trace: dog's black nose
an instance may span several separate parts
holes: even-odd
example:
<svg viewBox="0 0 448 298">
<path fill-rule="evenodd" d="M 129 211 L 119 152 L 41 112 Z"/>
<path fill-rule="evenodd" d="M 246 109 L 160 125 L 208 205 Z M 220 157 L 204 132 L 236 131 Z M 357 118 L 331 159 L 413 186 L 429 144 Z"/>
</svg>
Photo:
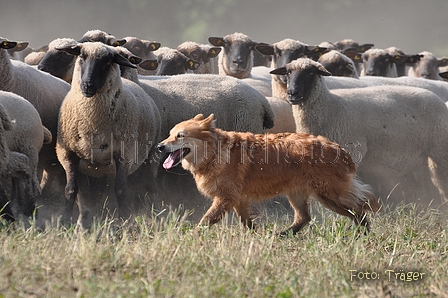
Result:
<svg viewBox="0 0 448 298">
<path fill-rule="evenodd" d="M 165 145 L 164 145 L 160 143 L 159 143 L 157 147 L 157 150 L 158 148 L 159 152 L 163 152 L 165 148 Z"/>
</svg>

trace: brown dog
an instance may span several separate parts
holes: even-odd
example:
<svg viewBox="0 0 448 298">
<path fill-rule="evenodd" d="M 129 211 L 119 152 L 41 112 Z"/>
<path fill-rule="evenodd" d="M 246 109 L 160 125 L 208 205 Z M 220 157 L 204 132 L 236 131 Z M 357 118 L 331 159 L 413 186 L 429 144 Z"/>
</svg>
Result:
<svg viewBox="0 0 448 298">
<path fill-rule="evenodd" d="M 265 200 L 280 194 L 285 194 L 294 210 L 294 222 L 284 234 L 290 230 L 295 234 L 310 220 L 309 205 L 313 197 L 326 207 L 342 215 L 350 217 L 358 224 L 364 226 L 369 230 L 369 224 L 365 213 L 369 211 L 378 211 L 380 207 L 379 203 L 368 187 L 357 179 L 355 165 L 349 153 L 338 145 L 322 136 L 296 133 L 258 134 L 224 131 L 215 127 L 212 114 L 206 120 L 201 113 L 192 119 L 177 124 L 170 132 L 170 136 L 158 145 L 159 152 L 171 152 L 163 165 L 167 170 L 181 163 L 183 168 L 190 171 L 193 175 L 199 190 L 206 196 L 213 198 L 213 203 L 198 225 L 218 223 L 224 215 L 233 208 L 244 224 L 253 229 L 253 224 L 249 212 L 249 207 L 252 202 Z"/>
</svg>

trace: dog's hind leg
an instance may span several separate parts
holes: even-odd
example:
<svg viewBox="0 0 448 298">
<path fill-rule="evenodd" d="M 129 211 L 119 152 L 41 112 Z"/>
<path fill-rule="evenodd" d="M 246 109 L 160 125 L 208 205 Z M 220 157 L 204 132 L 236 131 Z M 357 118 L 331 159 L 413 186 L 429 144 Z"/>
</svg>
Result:
<svg viewBox="0 0 448 298">
<path fill-rule="evenodd" d="M 309 213 L 309 196 L 303 193 L 297 193 L 292 195 L 288 193 L 287 197 L 290 204 L 294 211 L 294 221 L 290 227 L 286 230 L 280 233 L 280 235 L 287 235 L 291 230 L 294 235 L 306 224 L 312 219 Z"/>
<path fill-rule="evenodd" d="M 225 214 L 232 210 L 233 206 L 233 204 L 232 200 L 224 199 L 219 197 L 215 197 L 213 201 L 212 205 L 204 215 L 200 221 L 198 226 L 210 226 L 218 222 L 222 219 Z"/>
<path fill-rule="evenodd" d="M 365 227 L 364 234 L 367 235 L 370 231 L 370 224 L 366 213 L 362 212 L 361 212 L 358 214 L 354 212 L 350 211 L 348 211 L 349 213 L 349 217 L 351 217 L 357 226 L 358 230 L 358 232 L 361 232 L 362 230 L 358 228 L 362 227 Z"/>
</svg>

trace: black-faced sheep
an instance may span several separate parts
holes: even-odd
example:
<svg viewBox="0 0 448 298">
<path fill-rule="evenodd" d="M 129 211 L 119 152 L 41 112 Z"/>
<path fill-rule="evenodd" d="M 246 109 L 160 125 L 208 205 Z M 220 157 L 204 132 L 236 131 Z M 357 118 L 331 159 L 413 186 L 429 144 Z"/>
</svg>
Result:
<svg viewBox="0 0 448 298">
<path fill-rule="evenodd" d="M 334 44 L 335 45 L 336 49 L 342 52 L 349 50 L 356 53 L 360 53 L 361 54 L 370 49 L 375 45 L 373 44 L 360 44 L 352 39 L 343 39 L 332 44 Z M 358 73 L 359 74 L 361 74 L 363 67 L 362 59 L 353 59 L 354 64 L 355 63 Z M 357 57 L 359 56 L 354 56 Z"/>
<path fill-rule="evenodd" d="M 50 73 L 50 74 L 63 80 L 70 84 L 72 80 L 75 61 L 75 57 L 63 51 L 59 51 L 58 48 L 62 48 L 69 45 L 74 46 L 79 42 L 71 38 L 57 38 L 49 43 L 47 51 L 41 61 L 39 62 L 38 67 L 39 70 Z"/>
<path fill-rule="evenodd" d="M 407 76 L 408 73 L 407 66 L 410 66 L 415 63 L 419 61 L 421 57 L 422 56 L 418 54 L 416 55 L 409 55 L 405 54 L 402 50 L 396 47 L 389 47 L 384 50 L 387 52 L 392 56 L 400 56 L 404 58 L 402 59 L 396 59 L 395 64 L 397 72 L 397 76 L 399 77 L 403 76 Z"/>
<path fill-rule="evenodd" d="M 77 41 L 81 43 L 88 42 L 101 42 L 108 45 L 113 46 L 122 46 L 126 43 L 126 39 L 117 39 L 115 36 L 108 33 L 102 30 L 96 29 L 92 30 L 89 30 L 83 34 L 83 36 Z"/>
<path fill-rule="evenodd" d="M 332 50 L 323 54 L 319 57 L 318 62 L 322 64 L 328 71 L 332 73 L 333 76 L 340 76 L 347 77 L 360 78 L 355 65 L 352 59 L 349 58 L 349 57 L 337 50 Z"/>
<path fill-rule="evenodd" d="M 242 33 L 237 32 L 227 35 L 223 37 L 209 37 L 208 40 L 214 46 L 221 47 L 224 49 L 219 53 L 218 58 L 219 74 L 225 76 L 232 76 L 241 79 L 250 77 L 253 64 L 253 51 L 257 50 L 255 46 L 265 44 L 263 43 L 255 42 L 248 36 Z M 264 52 L 259 51 L 263 55 Z"/>
<path fill-rule="evenodd" d="M 412 63 L 408 73 L 409 76 L 420 77 L 427 79 L 436 80 L 444 80 L 439 74 L 439 67 L 448 66 L 448 58 L 438 58 L 432 53 L 428 51 L 424 51 L 419 54 L 421 58 L 413 63 Z"/>
<path fill-rule="evenodd" d="M 157 42 L 153 41 L 152 42 L 147 40 L 142 39 L 135 37 L 130 36 L 123 38 L 127 41 L 123 46 L 136 56 L 141 58 L 142 61 L 151 60 L 157 60 L 157 56 L 153 53 L 160 48 L 161 44 Z M 137 65 L 138 74 L 143 75 L 155 75 L 157 70 L 149 70 L 141 67 Z"/>
<path fill-rule="evenodd" d="M 210 45 L 197 43 L 192 41 L 187 41 L 177 46 L 177 50 L 183 54 L 187 57 L 199 63 L 199 67 L 194 70 L 193 69 L 193 73 L 200 74 L 218 74 L 218 60 L 217 56 L 221 51 L 222 47 L 215 47 Z"/>
<path fill-rule="evenodd" d="M 57 136 L 57 126 L 59 110 L 62 102 L 70 87 L 68 83 L 47 73 L 40 71 L 20 61 L 11 60 L 5 49 L 7 49 L 15 46 L 15 42 L 0 38 L 0 77 L 0 90 L 9 91 L 17 94 L 23 97 L 33 105 L 39 113 L 44 126 L 49 129 L 53 136 Z M 43 146 L 39 158 L 39 168 L 43 170 L 41 184 L 43 194 L 53 195 L 58 192 L 58 188 L 49 189 L 55 177 L 59 177 L 63 179 L 63 170 L 58 161 L 55 150 L 55 137 L 51 143 Z M 60 186 L 65 184 L 61 182 Z"/>
<path fill-rule="evenodd" d="M 386 50 L 382 49 L 369 49 L 362 54 L 363 64 L 363 69 L 360 75 L 363 76 L 374 76 L 393 77 L 397 77 L 397 71 L 395 63 L 400 62 L 405 62 L 405 57 L 396 54 L 394 55 L 389 54 Z"/>
<path fill-rule="evenodd" d="M 316 46 L 310 46 L 302 42 L 293 39 L 287 38 L 271 45 L 262 44 L 256 46 L 256 49 L 261 52 L 272 55 L 272 59 L 271 68 L 274 69 L 281 67 L 294 60 L 300 57 L 308 57 L 317 60 L 321 53 L 322 53 L 327 49 Z M 272 75 L 271 80 L 272 92 L 272 96 L 281 99 L 286 99 L 286 94 L 282 93 L 286 86 L 286 81 L 284 76 L 276 75 Z"/>
<path fill-rule="evenodd" d="M 156 75 L 173 75 L 184 74 L 188 72 L 192 71 L 198 68 L 200 64 L 196 61 L 189 58 L 176 49 L 172 49 L 168 47 L 161 47 L 154 53 L 157 57 L 158 68 L 157 69 Z"/>
<path fill-rule="evenodd" d="M 307 58 L 301 58 L 271 72 L 287 76 L 287 98 L 293 106 L 293 112 L 298 131 L 326 136 L 347 147 L 357 161 L 360 175 L 369 184 L 379 180 L 381 185 L 389 185 L 380 195 L 385 199 L 391 189 L 404 178 L 414 177 L 414 171 L 419 172 L 421 168 L 429 169 L 428 160 L 430 158 L 435 183 L 444 199 L 448 193 L 448 154 L 446 150 L 448 143 L 448 111 L 442 101 L 432 92 L 419 88 L 396 86 L 380 86 L 352 89 L 328 90 L 323 76 L 332 75 L 320 64 Z M 422 177 L 424 183 L 430 181 L 431 177 Z M 415 180 L 416 185 L 421 181 Z"/>
<path fill-rule="evenodd" d="M 38 165 L 39 153 L 44 143 L 47 144 L 51 142 L 52 138 L 50 131 L 43 126 L 39 115 L 33 105 L 22 97 L 10 92 L 0 91 L 0 116 L 2 125 L 0 128 L 0 153 L 1 159 L 0 164 L 2 179 L 12 179 L 12 184 L 11 207 L 12 215 L 16 220 L 22 216 L 31 216 L 35 208 L 35 204 L 41 193 L 38 177 Z M 9 188 L 6 183 L 2 183 L 2 189 Z"/>
<path fill-rule="evenodd" d="M 65 190 L 67 203 L 63 217 L 70 217 L 78 192 L 79 172 L 92 177 L 112 177 L 120 216 L 127 214 L 128 176 L 145 163 L 151 162 L 152 174 L 146 177 L 147 181 L 154 180 L 158 164 L 152 160 L 155 145 L 160 133 L 160 114 L 152 99 L 136 84 L 120 77 L 119 65 L 130 67 L 136 67 L 118 53 L 116 49 L 99 42 L 88 42 L 60 49 L 77 56 L 71 88 L 65 98 L 60 111 L 56 149 L 58 158 L 66 172 L 67 185 Z M 91 224 L 92 216 L 95 212 L 82 204 L 82 200 L 78 200 L 78 205 L 80 210 L 78 224 L 86 227 Z"/>
</svg>

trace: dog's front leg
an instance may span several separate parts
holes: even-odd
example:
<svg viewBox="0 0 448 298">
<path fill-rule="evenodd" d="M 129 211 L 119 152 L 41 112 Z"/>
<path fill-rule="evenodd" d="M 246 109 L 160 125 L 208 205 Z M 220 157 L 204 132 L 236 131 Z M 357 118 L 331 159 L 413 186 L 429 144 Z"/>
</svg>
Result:
<svg viewBox="0 0 448 298">
<path fill-rule="evenodd" d="M 219 197 L 215 197 L 211 206 L 202 218 L 199 223 L 199 226 L 210 226 L 220 221 L 226 213 L 227 213 L 233 208 L 233 204 L 231 200 L 225 199 Z"/>
<path fill-rule="evenodd" d="M 255 229 L 255 225 L 253 222 L 251 217 L 249 213 L 249 208 L 247 204 L 245 203 L 241 203 L 234 207 L 234 209 L 236 213 L 240 219 L 242 224 L 246 226 L 250 229 Z"/>
</svg>

